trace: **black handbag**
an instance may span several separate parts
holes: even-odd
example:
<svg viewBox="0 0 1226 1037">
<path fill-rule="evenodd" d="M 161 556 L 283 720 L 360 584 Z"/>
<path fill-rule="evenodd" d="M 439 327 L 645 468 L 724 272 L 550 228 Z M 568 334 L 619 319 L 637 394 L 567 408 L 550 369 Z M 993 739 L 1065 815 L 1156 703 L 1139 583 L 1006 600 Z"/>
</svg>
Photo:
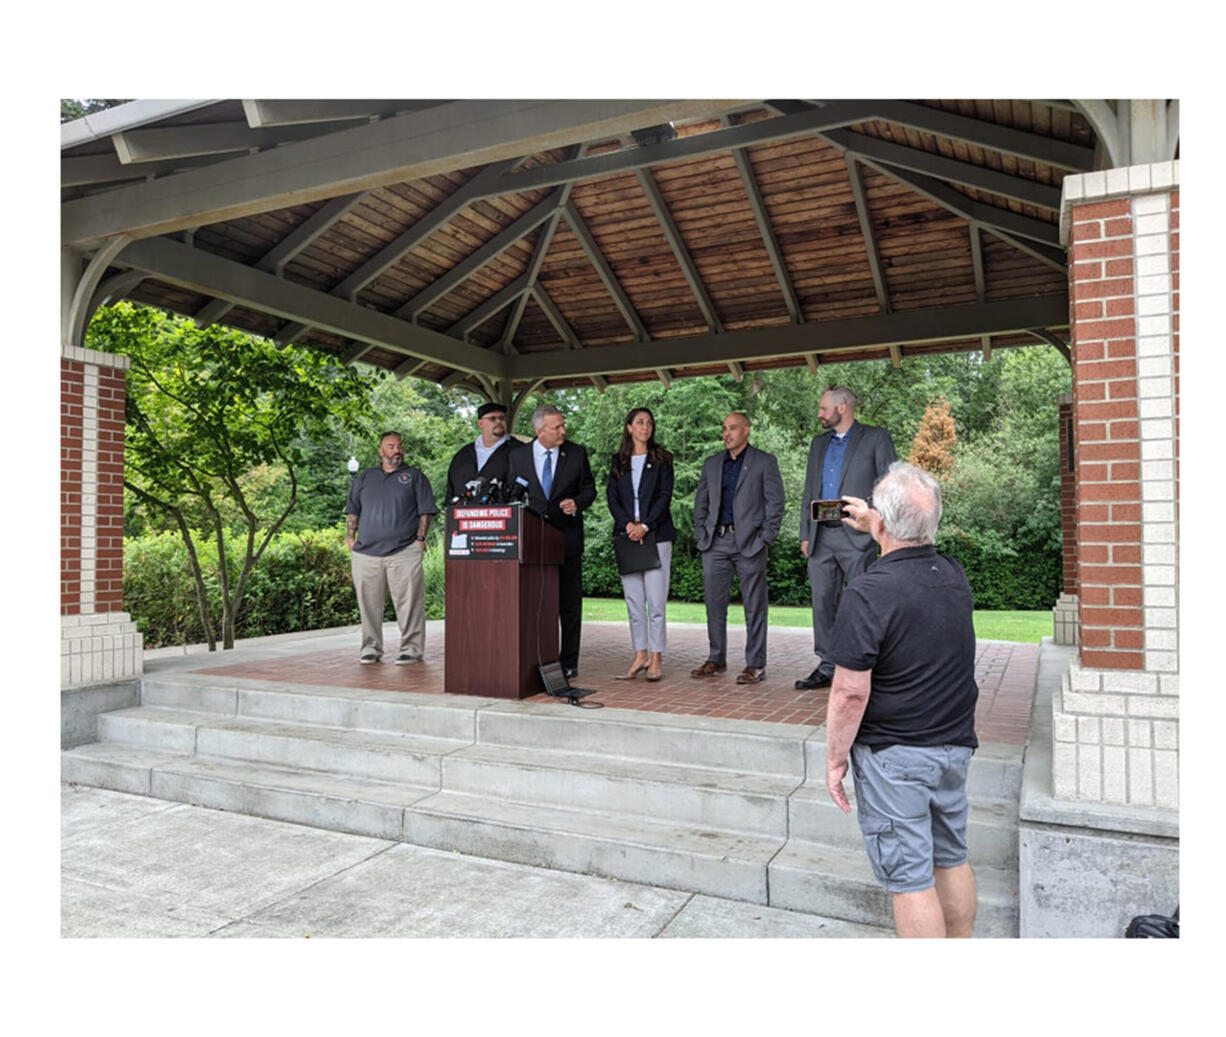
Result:
<svg viewBox="0 0 1226 1037">
<path fill-rule="evenodd" d="M 641 541 L 634 541 L 622 534 L 614 537 L 614 549 L 620 575 L 627 575 L 659 568 L 661 565 L 654 532 L 649 531 Z"/>
</svg>

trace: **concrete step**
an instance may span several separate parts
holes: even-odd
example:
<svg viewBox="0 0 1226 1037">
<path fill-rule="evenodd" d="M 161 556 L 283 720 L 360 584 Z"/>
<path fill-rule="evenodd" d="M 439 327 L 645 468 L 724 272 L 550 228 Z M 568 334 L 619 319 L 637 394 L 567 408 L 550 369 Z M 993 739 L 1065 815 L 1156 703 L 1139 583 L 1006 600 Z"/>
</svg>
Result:
<svg viewBox="0 0 1226 1037">
<path fill-rule="evenodd" d="M 477 743 L 485 745 L 501 745 L 552 751 L 584 753 L 634 760 L 649 760 L 677 765 L 777 775 L 794 779 L 797 784 L 804 779 L 804 747 L 807 739 L 820 734 L 816 728 L 801 725 L 762 723 L 749 732 L 741 722 L 711 717 L 684 716 L 613 709 L 592 712 L 560 707 L 544 710 L 534 703 L 505 703 L 477 711 Z"/>
<path fill-rule="evenodd" d="M 313 724 L 442 738 L 472 742 L 475 736 L 474 703 L 485 700 L 414 693 L 297 685 L 276 686 L 257 680 L 226 687 L 209 685 L 199 678 L 144 679 L 141 705 Z"/>
<path fill-rule="evenodd" d="M 769 864 L 770 905 L 877 926 L 892 926 L 891 898 L 874 877 L 863 846 L 855 850 L 792 840 Z M 977 914 L 973 934 L 977 937 L 1016 937 L 1018 933 L 1018 906 L 1017 869 L 974 866 L 977 885 Z"/>
<path fill-rule="evenodd" d="M 152 771 L 156 768 L 183 762 L 191 758 L 188 754 L 105 742 L 94 742 L 61 751 L 61 781 L 141 795 L 152 795 Z"/>
<path fill-rule="evenodd" d="M 558 705 L 249 682 L 213 686 L 199 677 L 146 680 L 140 706 L 98 715 L 99 742 L 62 753 L 63 780 L 391 840 L 673 888 L 889 927 L 889 899 L 872 876 L 855 820 L 837 811 L 825 792 L 825 734 L 816 728 L 643 713 L 626 710 L 579 711 Z M 969 844 L 980 883 L 980 934 L 1016 935 L 1017 790 L 1022 749 L 996 745 L 982 747 L 972 762 Z"/>
<path fill-rule="evenodd" d="M 435 793 L 438 788 L 346 777 L 309 770 L 177 754 L 114 743 L 94 743 L 61 753 L 61 777 L 65 781 L 128 792 L 255 816 L 402 842 L 404 807 Z"/>
<path fill-rule="evenodd" d="M 593 754 L 495 745 L 476 745 L 452 753 L 443 760 L 442 789 L 465 794 L 653 820 L 680 825 L 785 839 L 787 831 L 787 799 L 797 786 L 796 780 L 769 774 L 703 768 Z"/>
<path fill-rule="evenodd" d="M 846 781 L 844 786 L 853 809 L 850 815 L 843 813 L 832 801 L 825 785 L 808 784 L 795 791 L 788 800 L 789 817 L 788 832 L 793 839 L 850 849 L 864 846 L 856 817 L 856 801 L 851 781 Z M 968 852 L 972 864 L 1004 868 L 1018 866 L 1018 807 L 1016 802 L 980 799 L 971 801 L 967 825 Z"/>
<path fill-rule="evenodd" d="M 767 863 L 781 849 L 782 840 L 714 830 L 704 830 L 646 820 L 445 791 L 411 805 L 405 812 L 405 840 L 414 844 L 565 871 L 595 875 L 767 904 Z"/>
<path fill-rule="evenodd" d="M 994 743 L 984 743 L 974 752 L 968 772 L 967 785 L 968 798 L 975 799 L 1019 801 L 1024 747 Z M 812 781 L 824 782 L 826 770 L 826 746 L 824 732 L 805 741 L 806 771 Z M 846 784 L 850 788 L 850 777 Z"/>
<path fill-rule="evenodd" d="M 152 770 L 151 794 L 166 799 L 256 816 L 395 841 L 404 841 L 404 807 L 436 793 L 437 787 L 387 782 L 286 767 L 198 757 Z"/>
<path fill-rule="evenodd" d="M 457 740 L 339 728 L 187 711 L 155 706 L 145 706 L 99 715 L 99 736 L 102 741 L 214 757 L 278 765 L 439 788 L 441 776 L 440 757 L 467 744 Z"/>
</svg>

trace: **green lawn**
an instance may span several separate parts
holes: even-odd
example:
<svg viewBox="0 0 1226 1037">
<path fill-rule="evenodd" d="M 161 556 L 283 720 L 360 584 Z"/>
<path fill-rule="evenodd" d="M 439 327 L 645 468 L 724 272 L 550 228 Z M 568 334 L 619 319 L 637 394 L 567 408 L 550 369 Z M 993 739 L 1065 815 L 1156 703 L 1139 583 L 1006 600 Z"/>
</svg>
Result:
<svg viewBox="0 0 1226 1037">
<path fill-rule="evenodd" d="M 975 611 L 974 616 L 975 633 L 978 639 L 1036 643 L 1052 633 L 1052 617 L 1050 611 Z M 625 622 L 627 617 L 624 601 L 620 599 L 596 598 L 584 598 L 583 620 Z M 769 623 L 773 626 L 807 628 L 811 626 L 811 614 L 809 608 L 775 606 L 770 609 Z M 705 609 L 701 604 L 670 601 L 668 605 L 668 620 L 680 623 L 706 623 Z M 744 621 L 739 603 L 730 606 L 729 617 L 730 622 Z"/>
</svg>

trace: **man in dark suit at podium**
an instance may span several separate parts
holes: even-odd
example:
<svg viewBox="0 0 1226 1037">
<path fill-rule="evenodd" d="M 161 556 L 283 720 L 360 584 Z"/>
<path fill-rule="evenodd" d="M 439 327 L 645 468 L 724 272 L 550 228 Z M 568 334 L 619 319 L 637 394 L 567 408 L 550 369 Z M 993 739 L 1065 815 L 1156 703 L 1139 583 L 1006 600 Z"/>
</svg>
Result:
<svg viewBox="0 0 1226 1037">
<path fill-rule="evenodd" d="M 501 403 L 484 403 L 477 411 L 477 422 L 480 433 L 474 443 L 467 444 L 456 453 L 449 467 L 446 500 L 450 502 L 466 493 L 466 484 L 478 478 L 497 479 L 505 486 L 507 482 L 508 461 L 514 442 L 508 434 L 506 409 Z"/>
<path fill-rule="evenodd" d="M 531 443 L 511 448 L 507 475 L 513 484 L 518 476 L 528 483 L 528 506 L 564 532 L 564 561 L 559 571 L 559 615 L 561 627 L 560 662 L 568 679 L 578 676 L 582 602 L 583 512 L 595 501 L 596 489 L 586 450 L 583 446 L 566 442 L 565 418 L 559 409 L 550 405 L 542 405 L 533 412 L 532 422 L 536 437 Z"/>
</svg>

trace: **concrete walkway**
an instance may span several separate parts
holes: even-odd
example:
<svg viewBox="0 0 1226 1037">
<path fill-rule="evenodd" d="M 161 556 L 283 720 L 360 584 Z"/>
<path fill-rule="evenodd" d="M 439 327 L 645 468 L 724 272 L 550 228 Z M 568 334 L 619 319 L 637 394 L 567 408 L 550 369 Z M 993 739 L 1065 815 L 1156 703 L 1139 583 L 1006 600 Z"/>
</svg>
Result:
<svg viewBox="0 0 1226 1037">
<path fill-rule="evenodd" d="M 890 936 L 881 929 L 772 908 L 660 888 L 512 864 L 92 788 L 61 785 L 61 934 L 65 937 L 225 937 L 229 938 L 448 937 L 794 938 Z"/>
</svg>

